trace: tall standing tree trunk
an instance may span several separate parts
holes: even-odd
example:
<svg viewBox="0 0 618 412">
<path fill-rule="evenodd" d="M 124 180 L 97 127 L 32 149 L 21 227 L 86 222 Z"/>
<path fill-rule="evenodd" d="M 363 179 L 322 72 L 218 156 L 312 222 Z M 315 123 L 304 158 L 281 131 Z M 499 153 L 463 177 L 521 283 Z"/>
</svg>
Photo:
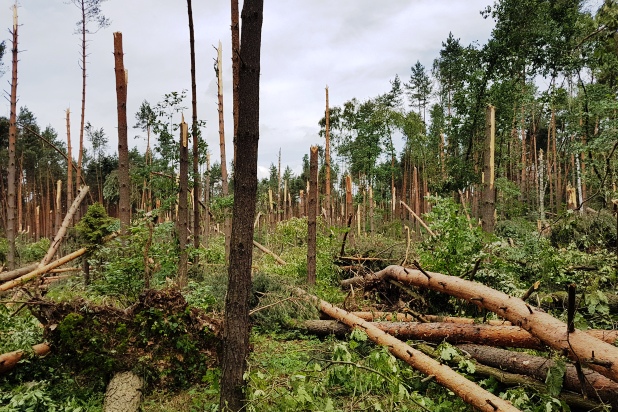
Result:
<svg viewBox="0 0 618 412">
<path fill-rule="evenodd" d="M 325 201 L 326 205 L 327 220 L 327 224 L 332 224 L 331 219 L 332 214 L 331 197 L 331 192 L 330 149 L 330 124 L 329 101 L 329 90 L 327 85 L 325 89 L 326 97 L 325 122 L 325 193 L 326 197 Z"/>
<path fill-rule="evenodd" d="M 495 224 L 495 192 L 494 181 L 495 177 L 494 164 L 495 140 L 495 106 L 488 105 L 486 112 L 486 137 L 484 163 L 483 178 L 483 193 L 482 224 L 483 230 L 489 233 L 493 233 Z"/>
<path fill-rule="evenodd" d="M 85 124 L 85 114 L 86 92 L 86 32 L 86 24 L 87 20 L 85 0 L 82 0 L 80 6 L 82 17 L 81 24 L 82 44 L 81 42 L 82 54 L 82 91 L 81 112 L 80 131 L 78 155 L 78 159 L 76 179 L 77 185 L 79 186 L 81 181 L 82 171 L 83 149 L 83 143 Z M 80 214 L 78 210 L 77 215 L 77 221 L 79 219 Z"/>
<path fill-rule="evenodd" d="M 218 104 L 219 126 L 220 147 L 221 161 L 222 194 L 224 197 L 229 195 L 229 190 L 227 168 L 226 152 L 225 143 L 224 124 L 223 97 L 222 59 L 222 47 L 220 41 L 217 51 L 217 62 L 216 71 L 218 87 Z M 229 217 L 226 215 L 224 223 L 225 247 L 225 252 L 226 260 L 228 260 L 230 255 L 230 237 L 231 223 Z M 235 147 L 233 152 L 236 152 Z M 234 141 L 234 147 L 236 144 Z"/>
<path fill-rule="evenodd" d="M 7 227 L 6 231 L 9 247 L 7 259 L 9 270 L 15 269 L 15 228 L 16 224 L 15 220 L 16 202 L 16 140 L 17 136 L 16 115 L 18 60 L 18 28 L 17 3 L 13 7 L 12 53 L 12 73 L 10 103 L 9 134 L 9 144 L 8 149 L 9 153 L 8 170 L 8 194 Z"/>
<path fill-rule="evenodd" d="M 186 246 L 187 242 L 188 226 L 188 138 L 188 126 L 185 122 L 183 117 L 180 129 L 180 137 L 179 150 L 180 154 L 179 161 L 179 192 L 178 209 L 177 230 L 180 250 L 178 276 L 178 284 L 181 288 L 186 286 L 188 277 L 188 254 Z"/>
<path fill-rule="evenodd" d="M 310 177 L 308 199 L 308 207 L 307 214 L 308 218 L 307 263 L 307 281 L 309 285 L 314 285 L 316 281 L 316 270 L 317 232 L 316 228 L 317 224 L 317 215 L 319 194 L 318 191 L 318 150 L 317 146 L 312 146 L 310 149 Z"/>
<path fill-rule="evenodd" d="M 239 83 L 240 63 L 239 59 L 240 53 L 240 33 L 239 10 L 239 0 L 231 0 L 231 26 L 232 60 L 232 73 L 233 87 L 232 91 L 233 103 L 233 141 L 234 151 L 233 164 L 235 167 L 236 157 L 236 143 L 238 128 L 239 98 L 238 94 L 239 88 Z"/>
<path fill-rule="evenodd" d="M 70 109 L 66 108 L 66 113 L 67 147 L 67 205 L 71 205 L 73 201 L 73 168 L 72 149 L 70 127 Z"/>
<path fill-rule="evenodd" d="M 200 243 L 200 211 L 199 207 L 200 189 L 199 162 L 199 140 L 197 112 L 197 97 L 195 73 L 195 50 L 194 31 L 191 0 L 187 0 L 190 38 L 191 70 L 192 113 L 192 131 L 193 153 L 193 242 L 194 248 L 198 250 Z M 195 254 L 196 264 L 199 254 Z"/>
<path fill-rule="evenodd" d="M 122 35 L 121 31 L 113 33 L 114 43 L 115 71 L 117 102 L 118 130 L 118 159 L 119 163 L 118 167 L 119 193 L 119 214 L 121 226 L 121 230 L 124 234 L 130 224 L 130 189 L 127 126 L 126 106 L 127 98 L 127 75 L 124 69 Z"/>
<path fill-rule="evenodd" d="M 238 153 L 235 172 L 235 194 L 231 239 L 230 262 L 228 270 L 228 289 L 225 301 L 225 316 L 224 323 L 220 411 L 238 411 L 246 405 L 243 393 L 244 383 L 243 376 L 246 370 L 249 351 L 249 300 L 251 289 L 251 275 L 253 239 L 257 189 L 257 165 L 259 130 L 259 95 L 261 38 L 263 15 L 263 0 L 244 0 L 242 16 L 243 20 L 242 45 L 240 52 L 239 101 L 239 114 L 237 146 L 244 149 Z"/>
</svg>

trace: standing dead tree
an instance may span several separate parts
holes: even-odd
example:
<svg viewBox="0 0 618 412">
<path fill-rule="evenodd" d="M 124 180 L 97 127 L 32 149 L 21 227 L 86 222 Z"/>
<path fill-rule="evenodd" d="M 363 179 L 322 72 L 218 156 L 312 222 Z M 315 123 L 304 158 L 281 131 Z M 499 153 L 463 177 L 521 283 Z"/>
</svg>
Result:
<svg viewBox="0 0 618 412">
<path fill-rule="evenodd" d="M 9 143 L 8 150 L 9 154 L 8 165 L 8 189 L 7 226 L 6 233 L 9 244 L 8 256 L 7 257 L 9 269 L 15 269 L 15 240 L 16 224 L 15 215 L 17 202 L 16 193 L 16 139 L 17 135 L 16 116 L 18 60 L 18 24 L 17 3 L 13 7 L 12 53 L 12 72 L 10 102 L 9 135 Z"/>
</svg>

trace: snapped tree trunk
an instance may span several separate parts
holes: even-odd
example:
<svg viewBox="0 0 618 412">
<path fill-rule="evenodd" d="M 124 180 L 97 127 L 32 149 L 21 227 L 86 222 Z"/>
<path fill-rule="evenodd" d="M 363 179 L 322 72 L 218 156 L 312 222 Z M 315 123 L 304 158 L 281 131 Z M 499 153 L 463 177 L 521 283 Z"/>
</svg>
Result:
<svg viewBox="0 0 618 412">
<path fill-rule="evenodd" d="M 237 145 L 244 150 L 239 151 L 235 168 L 235 197 L 233 207 L 233 219 L 231 236 L 230 261 L 228 271 L 228 289 L 225 301 L 225 313 L 223 339 L 222 370 L 219 411 L 239 411 L 247 404 L 243 395 L 244 382 L 243 378 L 247 365 L 250 327 L 249 316 L 249 300 L 251 289 L 252 244 L 254 231 L 253 224 L 255 216 L 257 188 L 257 164 L 259 133 L 259 98 L 261 41 L 263 14 L 263 0 L 244 0 L 242 16 L 243 22 L 240 54 L 239 101 Z"/>
<path fill-rule="evenodd" d="M 489 233 L 493 233 L 495 224 L 495 190 L 494 181 L 495 177 L 494 164 L 495 142 L 495 106 L 489 105 L 486 110 L 486 135 L 484 159 L 483 180 L 483 200 L 481 217 L 482 221 L 483 230 Z"/>
<path fill-rule="evenodd" d="M 332 224 L 331 219 L 332 212 L 331 199 L 331 187 L 330 164 L 330 127 L 329 94 L 329 90 L 327 85 L 325 91 L 326 100 L 325 119 L 325 203 L 327 216 L 326 217 L 327 223 L 328 225 Z"/>
<path fill-rule="evenodd" d="M 371 323 L 361 319 L 314 296 L 308 294 L 299 288 L 294 291 L 317 305 L 320 311 L 352 328 L 359 328 L 365 331 L 370 339 L 377 344 L 386 346 L 392 354 L 426 375 L 433 375 L 438 383 L 452 391 L 465 402 L 482 411 L 492 412 L 505 411 L 519 411 L 508 402 L 486 391 L 482 388 L 451 369 L 394 337 L 378 329 Z"/>
<path fill-rule="evenodd" d="M 381 271 L 363 278 L 354 278 L 342 281 L 342 286 L 360 285 L 389 279 L 393 279 L 405 284 L 409 284 L 448 294 L 455 297 L 463 299 L 493 312 L 528 331 L 547 345 L 579 361 L 600 373 L 614 380 L 618 380 L 618 348 L 587 334 L 583 331 L 577 330 L 571 333 L 567 333 L 567 325 L 548 314 L 530 306 L 520 299 L 508 295 L 481 284 L 469 281 L 453 276 L 448 276 L 438 273 L 409 269 L 398 266 L 390 266 Z"/>
<path fill-rule="evenodd" d="M 129 164 L 127 132 L 127 117 L 126 113 L 127 95 L 127 75 L 124 67 L 123 54 L 122 32 L 116 32 L 113 34 L 114 42 L 115 74 L 116 84 L 117 106 L 118 130 L 118 163 L 119 197 L 119 214 L 121 225 L 121 231 L 125 233 L 130 224 L 130 189 Z"/>
<path fill-rule="evenodd" d="M 188 125 L 184 121 L 184 115 L 180 127 L 179 151 L 180 155 L 179 160 L 179 194 L 178 207 L 177 232 L 180 251 L 178 273 L 178 284 L 181 288 L 186 286 L 188 278 L 188 252 L 186 247 L 187 243 L 188 227 L 188 135 Z"/>
<path fill-rule="evenodd" d="M 308 284 L 313 285 L 316 281 L 316 256 L 317 248 L 316 244 L 317 240 L 317 219 L 318 197 L 318 184 L 317 180 L 318 176 L 318 157 L 317 146 L 312 146 L 310 149 L 310 174 L 308 208 L 307 214 L 308 218 L 307 262 L 307 280 Z"/>
</svg>

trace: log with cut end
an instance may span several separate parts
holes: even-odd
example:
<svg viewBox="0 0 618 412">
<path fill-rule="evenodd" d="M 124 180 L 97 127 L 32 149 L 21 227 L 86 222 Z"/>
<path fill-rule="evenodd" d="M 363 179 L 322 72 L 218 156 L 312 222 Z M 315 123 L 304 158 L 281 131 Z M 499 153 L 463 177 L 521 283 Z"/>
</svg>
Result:
<svg viewBox="0 0 618 412">
<path fill-rule="evenodd" d="M 0 273 L 0 282 L 4 282 L 12 280 L 24 275 L 38 268 L 38 263 L 34 263 L 27 266 L 2 273 Z"/>
<path fill-rule="evenodd" d="M 549 346 L 574 359 L 578 359 L 584 364 L 615 381 L 618 381 L 618 348 L 580 330 L 568 333 L 566 324 L 548 314 L 537 309 L 527 304 L 519 298 L 513 297 L 484 285 L 453 276 L 449 276 L 437 273 L 411 269 L 392 265 L 381 271 L 363 278 L 354 278 L 342 281 L 342 286 L 360 286 L 393 279 L 403 283 L 426 288 L 453 296 L 468 301 L 493 312 L 526 330 Z"/>
<path fill-rule="evenodd" d="M 4 354 L 0 354 L 0 375 L 1 375 L 13 369 L 18 363 L 26 354 L 22 349 L 17 351 L 9 352 Z M 42 344 L 33 345 L 32 348 L 34 355 L 41 357 L 49 353 L 50 349 L 49 345 L 46 343 L 40 343 Z"/>
<path fill-rule="evenodd" d="M 137 412 L 140 406 L 143 384 L 142 379 L 132 372 L 116 373 L 108 385 L 104 400 L 103 412 Z"/>
<path fill-rule="evenodd" d="M 462 350 L 481 363 L 515 373 L 528 375 L 540 380 L 545 380 L 549 369 L 555 364 L 553 360 L 520 352 L 512 352 L 507 350 L 481 345 L 464 344 L 457 346 Z M 585 394 L 592 399 L 598 399 L 606 403 L 610 403 L 614 410 L 618 410 L 618 384 L 602 375 L 587 368 L 582 368 L 585 379 Z M 582 393 L 581 384 L 575 366 L 567 365 L 563 384 L 563 388 L 574 392 Z"/>
<path fill-rule="evenodd" d="M 328 303 L 300 289 L 295 289 L 296 293 L 317 304 L 318 308 L 327 315 L 353 328 L 357 327 L 365 331 L 370 339 L 377 344 L 386 346 L 392 354 L 426 375 L 433 375 L 438 383 L 449 389 L 466 402 L 479 410 L 488 412 L 509 411 L 519 411 L 508 402 L 488 392 L 476 384 L 470 381 L 447 366 L 440 363 L 392 336 L 380 330 L 368 322 Z"/>
</svg>

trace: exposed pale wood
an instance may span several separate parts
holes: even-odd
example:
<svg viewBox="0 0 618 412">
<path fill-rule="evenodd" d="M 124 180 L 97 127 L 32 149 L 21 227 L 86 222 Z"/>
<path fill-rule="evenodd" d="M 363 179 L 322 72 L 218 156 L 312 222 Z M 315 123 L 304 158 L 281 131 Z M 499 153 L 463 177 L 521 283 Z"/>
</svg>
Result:
<svg viewBox="0 0 618 412">
<path fill-rule="evenodd" d="M 394 279 L 404 283 L 426 288 L 448 294 L 455 297 L 466 300 L 493 312 L 526 330 L 549 346 L 581 362 L 613 380 L 618 380 L 618 348 L 580 330 L 576 330 L 572 333 L 568 333 L 566 324 L 548 314 L 530 306 L 518 298 L 512 297 L 481 284 L 469 281 L 453 276 L 448 276 L 438 273 L 408 269 L 398 266 L 390 266 L 385 269 L 372 275 L 367 276 L 359 282 L 353 279 L 342 281 L 343 286 L 361 285 L 363 281 L 376 282 L 389 279 Z"/>
<path fill-rule="evenodd" d="M 50 270 L 62 265 L 75 259 L 81 256 L 87 252 L 88 248 L 82 248 L 76 251 L 57 260 L 42 267 L 39 267 L 33 271 L 16 279 L 7 282 L 0 285 L 0 293 L 26 283 L 31 280 L 40 276 Z"/>
<path fill-rule="evenodd" d="M 0 375 L 1 375 L 13 369 L 18 363 L 27 353 L 19 349 L 18 351 L 9 352 L 4 354 L 0 354 Z M 51 351 L 50 346 L 46 343 L 40 343 L 42 344 L 33 345 L 32 348 L 34 355 L 41 357 L 45 355 Z"/>
<path fill-rule="evenodd" d="M 486 391 L 482 388 L 451 369 L 447 365 L 441 364 L 430 357 L 388 334 L 380 330 L 370 323 L 359 318 L 314 296 L 308 294 L 300 289 L 295 289 L 296 293 L 315 303 L 322 312 L 352 328 L 359 328 L 365 331 L 370 339 L 380 345 L 386 346 L 392 354 L 426 375 L 433 375 L 438 383 L 452 391 L 465 402 L 482 411 L 492 412 L 505 411 L 519 411 L 508 402 Z"/>
<path fill-rule="evenodd" d="M 412 215 L 421 225 L 432 237 L 436 237 L 436 235 L 425 223 L 406 203 L 402 200 L 400 202 Z"/>
<path fill-rule="evenodd" d="M 60 227 L 46 254 L 39 263 L 39 267 L 45 266 L 50 262 L 57 251 L 68 228 L 83 199 L 84 199 L 89 190 L 89 186 L 82 186 L 81 188 L 69 209 Z"/>
<path fill-rule="evenodd" d="M 405 313 L 375 312 L 351 312 L 356 316 L 369 321 L 404 321 L 413 322 L 417 320 L 413 315 Z M 482 322 L 475 319 L 469 318 L 455 317 L 431 315 L 423 315 L 424 318 L 431 322 L 459 323 L 468 324 L 485 324 L 499 326 L 508 326 L 512 325 L 511 322 L 503 320 L 487 320 L 486 322 Z"/>
<path fill-rule="evenodd" d="M 143 380 L 133 372 L 122 372 L 114 375 L 107 388 L 104 401 L 103 412 L 138 412 L 141 400 L 141 394 L 143 386 Z"/>
<path fill-rule="evenodd" d="M 273 252 L 264 246 L 257 242 L 257 241 L 253 240 L 253 245 L 260 250 L 274 258 L 280 265 L 286 265 L 287 263 L 277 255 Z"/>
<path fill-rule="evenodd" d="M 307 220 L 308 229 L 307 236 L 307 282 L 314 285 L 316 281 L 317 253 L 317 215 L 319 194 L 318 191 L 318 146 L 311 146 L 310 151 L 310 180 L 309 182 Z"/>
</svg>

